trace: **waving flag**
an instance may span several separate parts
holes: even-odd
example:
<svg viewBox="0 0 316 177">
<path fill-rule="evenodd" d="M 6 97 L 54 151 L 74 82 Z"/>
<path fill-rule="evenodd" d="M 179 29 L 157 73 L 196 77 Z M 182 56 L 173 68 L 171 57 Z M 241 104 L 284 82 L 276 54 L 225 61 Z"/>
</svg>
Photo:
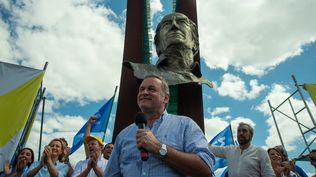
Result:
<svg viewBox="0 0 316 177">
<path fill-rule="evenodd" d="M 107 124 L 110 116 L 111 110 L 114 100 L 114 96 L 112 96 L 110 100 L 109 100 L 94 114 L 97 118 L 96 122 L 91 126 L 91 133 L 104 133 L 107 127 Z M 79 130 L 75 136 L 74 135 L 73 145 L 71 149 L 71 154 L 74 152 L 83 144 L 84 136 L 87 124 L 89 120 L 88 120 L 83 127 Z"/>
<path fill-rule="evenodd" d="M 307 90 L 315 105 L 316 105 L 316 84 L 304 84 L 304 89 Z"/>
<path fill-rule="evenodd" d="M 44 75 L 44 71 L 13 64 L 5 63 L 0 61 L 0 122 L 1 120 L 0 129 L 0 171 L 2 171 L 6 160 L 11 160 L 18 145 L 22 136 L 28 137 L 22 133 L 24 132 L 26 134 L 30 131 L 31 125 L 30 125 L 28 130 L 24 130 L 28 121 L 32 124 L 33 120 L 28 120 L 34 118 L 29 114 L 32 112 L 33 104 L 37 95 L 39 89 Z"/>
<path fill-rule="evenodd" d="M 233 137 L 231 129 L 231 125 L 230 125 L 227 127 L 222 131 L 215 136 L 209 143 L 210 144 L 216 146 L 224 146 L 233 145 Z M 216 158 L 215 164 L 214 166 L 214 170 L 217 170 L 218 168 L 222 168 L 226 166 L 226 160 L 222 158 Z"/>
</svg>

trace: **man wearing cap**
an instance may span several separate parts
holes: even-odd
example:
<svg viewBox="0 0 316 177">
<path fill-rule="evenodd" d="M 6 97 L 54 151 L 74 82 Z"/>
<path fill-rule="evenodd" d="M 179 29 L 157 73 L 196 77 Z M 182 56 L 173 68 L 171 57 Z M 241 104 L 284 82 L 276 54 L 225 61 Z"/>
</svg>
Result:
<svg viewBox="0 0 316 177">
<path fill-rule="evenodd" d="M 85 160 L 79 161 L 76 165 L 72 177 L 102 177 L 107 164 L 107 160 L 102 157 L 103 142 L 102 141 L 99 137 L 92 136 L 88 136 L 84 139 L 84 143 L 87 145 L 89 154 L 89 158 Z"/>
</svg>

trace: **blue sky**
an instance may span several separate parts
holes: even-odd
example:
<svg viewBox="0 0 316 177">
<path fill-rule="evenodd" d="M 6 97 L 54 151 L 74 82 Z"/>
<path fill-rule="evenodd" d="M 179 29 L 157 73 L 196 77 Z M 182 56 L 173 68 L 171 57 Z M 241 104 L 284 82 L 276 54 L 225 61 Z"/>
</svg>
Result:
<svg viewBox="0 0 316 177">
<path fill-rule="evenodd" d="M 235 129 L 238 121 L 246 121 L 255 126 L 254 144 L 266 148 L 280 144 L 266 100 L 269 99 L 274 107 L 279 104 L 296 89 L 290 75 L 295 75 L 299 83 L 316 83 L 316 41 L 316 22 L 314 21 L 316 1 L 276 1 L 268 0 L 232 1 L 198 0 L 198 19 L 200 42 L 201 68 L 204 77 L 214 82 L 215 88 L 203 87 L 203 94 L 206 137 L 208 141 L 231 122 Z M 16 1 L 0 0 L 0 57 L 1 61 L 17 63 L 36 68 L 43 68 L 45 61 L 49 62 L 44 80 L 44 84 L 47 90 L 47 97 L 44 127 L 43 144 L 48 143 L 53 137 L 65 137 L 71 145 L 73 136 L 91 114 L 95 113 L 114 93 L 115 85 L 119 86 L 124 43 L 126 0 L 82 0 L 78 1 L 66 0 L 22 0 Z M 296 157 L 304 147 L 296 124 L 281 115 L 277 115 L 283 139 L 291 158 Z M 153 33 L 158 21 L 166 14 L 171 13 L 171 0 L 151 0 L 151 7 L 153 22 Z M 38 147 L 39 131 L 39 116 L 34 125 L 30 139 L 27 144 L 37 151 Z M 305 111 L 299 117 L 306 125 L 313 126 Z M 114 105 L 108 135 L 110 140 L 116 110 Z M 304 95 L 314 116 L 316 112 L 308 94 L 304 91 Z M 302 106 L 299 96 L 292 99 L 294 107 L 298 109 Z M 82 149 L 73 155 L 72 161 L 84 158 Z M 310 174 L 313 170 L 308 162 L 300 163 Z M 286 105 L 280 109 L 290 114 L 290 106 Z M 309 134 L 307 138 L 312 139 L 316 134 Z"/>
</svg>

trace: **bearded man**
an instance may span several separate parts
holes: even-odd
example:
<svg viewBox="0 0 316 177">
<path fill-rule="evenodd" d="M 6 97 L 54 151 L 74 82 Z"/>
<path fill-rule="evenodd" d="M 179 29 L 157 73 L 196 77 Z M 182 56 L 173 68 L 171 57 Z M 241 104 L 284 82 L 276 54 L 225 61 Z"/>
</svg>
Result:
<svg viewBox="0 0 316 177">
<path fill-rule="evenodd" d="M 209 146 L 210 151 L 217 157 L 224 158 L 227 160 L 228 170 L 228 176 L 239 177 L 275 177 L 275 175 L 271 165 L 269 157 L 267 153 L 263 148 L 252 145 L 251 142 L 254 133 L 253 129 L 249 124 L 241 122 L 238 127 L 237 134 L 237 138 L 239 146 L 234 145 L 230 146 L 222 147 L 218 147 L 210 145 Z"/>
</svg>

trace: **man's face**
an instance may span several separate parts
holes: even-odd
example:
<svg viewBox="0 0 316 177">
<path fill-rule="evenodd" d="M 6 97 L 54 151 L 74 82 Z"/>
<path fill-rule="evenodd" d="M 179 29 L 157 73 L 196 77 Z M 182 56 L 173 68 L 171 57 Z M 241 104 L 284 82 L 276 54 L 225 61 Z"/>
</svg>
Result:
<svg viewBox="0 0 316 177">
<path fill-rule="evenodd" d="M 109 159 L 110 156 L 114 147 L 114 145 L 112 144 L 109 144 L 105 145 L 105 146 L 103 150 L 103 156 L 105 159 Z"/>
<path fill-rule="evenodd" d="M 99 154 L 101 154 L 102 147 L 101 146 L 97 140 L 93 139 L 92 139 L 87 143 L 88 149 L 90 156 L 95 155 L 99 156 Z"/>
<path fill-rule="evenodd" d="M 237 134 L 237 138 L 238 142 L 240 145 L 244 145 L 250 143 L 251 139 L 251 134 L 248 126 L 244 125 L 242 125 L 238 127 Z"/>
<path fill-rule="evenodd" d="M 138 105 L 142 111 L 142 112 L 147 113 L 154 113 L 159 112 L 159 113 L 165 109 L 165 107 L 169 100 L 169 96 L 164 93 L 162 89 L 162 81 L 157 78 L 151 77 L 143 80 L 142 84 L 140 85 L 138 94 L 137 99 Z"/>
<path fill-rule="evenodd" d="M 188 18 L 185 15 L 177 13 L 172 14 L 168 15 L 167 16 L 163 18 L 162 23 L 160 30 L 159 41 L 159 46 L 161 50 L 162 51 L 163 51 L 169 46 L 172 44 L 182 44 L 186 46 L 191 49 L 192 49 L 194 45 L 194 41 L 193 40 L 190 26 L 190 22 Z"/>
<path fill-rule="evenodd" d="M 312 152 L 311 154 L 310 152 L 310 161 L 311 165 L 313 165 L 315 169 L 316 167 L 316 152 Z"/>
</svg>

